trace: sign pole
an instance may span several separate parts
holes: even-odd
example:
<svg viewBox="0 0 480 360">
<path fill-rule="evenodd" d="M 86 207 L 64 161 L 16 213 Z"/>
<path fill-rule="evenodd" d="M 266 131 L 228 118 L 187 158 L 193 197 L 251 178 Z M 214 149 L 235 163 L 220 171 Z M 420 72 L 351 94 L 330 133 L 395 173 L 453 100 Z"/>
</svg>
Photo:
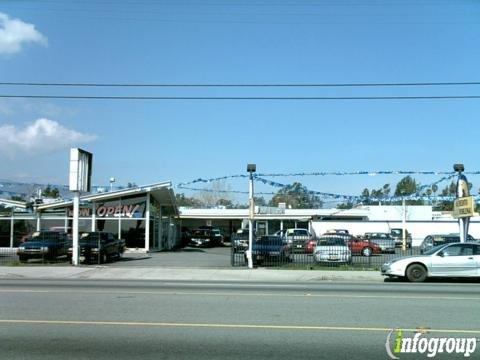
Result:
<svg viewBox="0 0 480 360">
<path fill-rule="evenodd" d="M 253 256 L 252 252 L 253 242 L 253 234 L 254 228 L 253 230 L 254 218 L 254 200 L 253 195 L 254 191 L 253 182 L 253 174 L 256 170 L 256 164 L 247 164 L 247 172 L 249 172 L 249 236 L 248 249 L 246 253 L 247 263 L 249 269 L 253 269 Z"/>
<path fill-rule="evenodd" d="M 458 178 L 456 188 L 456 196 L 457 198 L 454 203 L 454 217 L 458 217 L 459 227 L 460 242 L 466 242 L 468 235 L 468 231 L 469 227 L 470 217 L 473 216 L 474 208 L 474 204 L 472 196 L 470 198 L 468 182 L 466 176 L 461 173 L 465 170 L 463 164 L 455 164 L 454 169 L 458 174 Z"/>
<path fill-rule="evenodd" d="M 72 238 L 72 266 L 79 266 L 79 214 L 80 192 L 91 192 L 91 186 L 92 162 L 93 155 L 87 151 L 77 148 L 71 148 L 70 153 L 69 188 L 69 189 L 73 194 L 73 215 Z"/>
<path fill-rule="evenodd" d="M 75 190 L 73 200 L 73 215 L 72 238 L 72 266 L 79 266 L 79 229 L 79 207 L 80 193 Z"/>
</svg>

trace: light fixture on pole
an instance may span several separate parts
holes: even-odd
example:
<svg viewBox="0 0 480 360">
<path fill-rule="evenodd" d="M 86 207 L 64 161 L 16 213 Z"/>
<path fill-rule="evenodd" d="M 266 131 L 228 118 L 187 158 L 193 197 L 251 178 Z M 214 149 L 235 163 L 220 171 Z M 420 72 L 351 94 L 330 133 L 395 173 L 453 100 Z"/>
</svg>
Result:
<svg viewBox="0 0 480 360">
<path fill-rule="evenodd" d="M 248 249 L 246 255 L 248 264 L 248 268 L 252 269 L 253 267 L 252 249 L 253 239 L 253 235 L 254 213 L 254 198 L 253 173 L 256 172 L 256 164 L 247 164 L 247 171 L 249 174 L 249 236 Z"/>
<path fill-rule="evenodd" d="M 110 184 L 110 192 L 114 191 L 113 190 L 113 183 L 115 182 L 115 178 L 113 177 L 112 176 L 109 180 Z"/>
<path fill-rule="evenodd" d="M 460 238 L 460 242 L 464 242 L 467 240 L 470 218 L 470 217 L 474 215 L 474 203 L 472 195 L 470 197 L 468 181 L 465 175 L 463 174 L 464 170 L 464 164 L 454 164 L 454 171 L 458 173 L 458 177 L 456 187 L 456 199 L 454 202 L 454 206 L 453 217 L 458 218 L 459 226 Z"/>
</svg>

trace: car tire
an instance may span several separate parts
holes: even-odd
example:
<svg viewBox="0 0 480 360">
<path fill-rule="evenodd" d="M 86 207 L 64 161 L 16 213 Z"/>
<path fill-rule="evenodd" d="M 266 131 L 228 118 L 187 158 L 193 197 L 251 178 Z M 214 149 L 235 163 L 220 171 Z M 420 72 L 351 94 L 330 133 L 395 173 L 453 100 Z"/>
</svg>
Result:
<svg viewBox="0 0 480 360">
<path fill-rule="evenodd" d="M 102 264 L 107 263 L 108 259 L 107 255 L 105 253 L 101 253 L 100 256 L 100 262 L 99 260 L 100 264 Z"/>
<path fill-rule="evenodd" d="M 406 275 L 407 279 L 411 282 L 422 282 L 426 280 L 428 275 L 426 268 L 423 265 L 419 264 L 412 264 L 407 267 L 406 271 Z"/>
<path fill-rule="evenodd" d="M 19 261 L 23 263 L 28 261 L 28 257 L 21 255 L 19 255 Z"/>
<path fill-rule="evenodd" d="M 363 248 L 361 252 L 362 256 L 369 257 L 373 254 L 373 252 L 372 248 L 368 247 L 364 247 L 366 248 Z"/>
</svg>

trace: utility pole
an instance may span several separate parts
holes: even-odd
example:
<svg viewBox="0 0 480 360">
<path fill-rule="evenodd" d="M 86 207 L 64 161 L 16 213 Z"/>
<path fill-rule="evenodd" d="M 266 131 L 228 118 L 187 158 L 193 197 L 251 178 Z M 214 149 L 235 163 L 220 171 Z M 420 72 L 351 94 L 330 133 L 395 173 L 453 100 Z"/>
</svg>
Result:
<svg viewBox="0 0 480 360">
<path fill-rule="evenodd" d="M 248 268 L 251 269 L 253 268 L 252 248 L 253 242 L 253 237 L 254 211 L 255 213 L 254 204 L 254 192 L 253 177 L 253 173 L 256 172 L 256 164 L 247 164 L 247 172 L 249 172 L 249 239 L 248 248 L 246 256 L 247 256 Z"/>
</svg>

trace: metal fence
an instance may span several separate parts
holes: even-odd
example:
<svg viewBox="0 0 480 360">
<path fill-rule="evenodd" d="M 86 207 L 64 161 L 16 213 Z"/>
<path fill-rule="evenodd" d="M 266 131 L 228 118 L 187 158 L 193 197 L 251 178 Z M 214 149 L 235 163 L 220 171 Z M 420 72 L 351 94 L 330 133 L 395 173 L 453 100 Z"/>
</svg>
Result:
<svg viewBox="0 0 480 360">
<path fill-rule="evenodd" d="M 288 242 L 284 238 L 281 245 L 272 243 L 265 239 L 262 245 L 261 239 L 254 239 L 252 251 L 253 265 L 257 267 L 268 267 L 286 269 L 292 268 L 297 269 L 311 269 L 334 268 L 350 270 L 378 269 L 386 262 L 397 257 L 413 255 L 421 255 L 420 246 L 408 246 L 403 250 L 402 245 L 398 243 L 392 247 L 388 247 L 378 241 L 381 246 L 376 243 L 374 239 L 368 240 L 360 239 L 335 243 L 324 242 L 317 240 L 304 240 L 303 244 L 299 241 Z M 233 239 L 231 250 L 231 266 L 236 267 L 247 266 L 246 251 L 248 247 L 248 240 L 237 240 Z M 414 245 L 421 243 L 413 238 Z"/>
</svg>

